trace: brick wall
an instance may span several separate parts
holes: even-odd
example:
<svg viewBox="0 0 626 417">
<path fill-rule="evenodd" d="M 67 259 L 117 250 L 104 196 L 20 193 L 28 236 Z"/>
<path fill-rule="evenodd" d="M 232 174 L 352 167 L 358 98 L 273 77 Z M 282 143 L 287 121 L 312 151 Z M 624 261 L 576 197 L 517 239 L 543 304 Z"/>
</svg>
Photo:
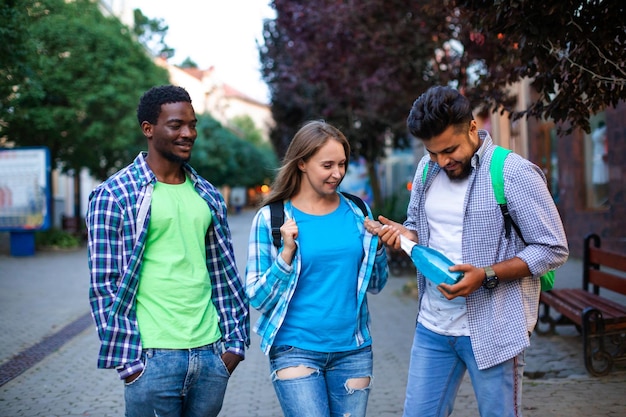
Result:
<svg viewBox="0 0 626 417">
<path fill-rule="evenodd" d="M 581 257 L 583 238 L 589 233 L 595 232 L 602 238 L 602 247 L 617 252 L 626 253 L 626 103 L 621 103 L 617 108 L 605 110 L 607 128 L 609 176 L 609 203 L 606 209 L 589 209 L 586 204 L 584 172 L 584 133 L 579 131 L 557 139 L 557 150 L 559 169 L 559 180 L 560 194 L 558 204 L 570 245 L 571 257 Z M 538 152 L 537 145 L 533 145 L 531 140 L 529 155 L 531 159 Z M 539 124 L 529 125 L 532 139 L 537 133 Z"/>
</svg>

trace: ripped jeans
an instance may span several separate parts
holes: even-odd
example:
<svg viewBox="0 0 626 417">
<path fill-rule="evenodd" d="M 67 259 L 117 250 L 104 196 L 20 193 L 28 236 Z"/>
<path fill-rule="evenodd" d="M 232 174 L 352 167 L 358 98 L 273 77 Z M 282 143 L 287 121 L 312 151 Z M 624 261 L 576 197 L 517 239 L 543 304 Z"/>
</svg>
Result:
<svg viewBox="0 0 626 417">
<path fill-rule="evenodd" d="M 273 346 L 270 351 L 270 369 L 272 382 L 285 417 L 365 417 L 367 404 L 372 378 L 373 359 L 371 345 L 352 351 L 327 353 L 310 351 L 288 346 Z M 296 374 L 281 376 L 281 371 L 287 368 L 292 368 L 288 371 L 296 370 Z"/>
</svg>

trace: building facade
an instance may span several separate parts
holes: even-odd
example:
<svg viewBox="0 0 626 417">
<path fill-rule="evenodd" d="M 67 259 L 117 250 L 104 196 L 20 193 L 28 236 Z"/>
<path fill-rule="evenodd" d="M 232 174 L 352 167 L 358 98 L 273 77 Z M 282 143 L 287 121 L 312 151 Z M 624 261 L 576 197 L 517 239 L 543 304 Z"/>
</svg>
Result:
<svg viewBox="0 0 626 417">
<path fill-rule="evenodd" d="M 620 253 L 626 253 L 626 103 L 622 102 L 617 107 L 608 109 L 590 117 L 590 133 L 577 129 L 566 135 L 559 135 L 553 122 L 532 118 L 513 121 L 506 114 L 501 116 L 497 113 L 478 118 L 479 122 L 492 133 L 496 143 L 513 150 L 538 165 L 544 172 L 563 221 L 572 257 L 582 257 L 584 236 L 594 232 L 600 236 L 603 248 Z M 519 108 L 527 108 L 529 101 L 535 99 L 529 83 L 525 81 L 516 85 Z"/>
<path fill-rule="evenodd" d="M 550 187 L 562 217 L 572 256 L 581 257 L 584 237 L 591 232 L 600 235 L 603 248 L 620 253 L 626 253 L 626 103 L 622 102 L 615 108 L 608 108 L 604 111 L 591 117 L 591 131 L 587 133 L 581 130 L 576 130 L 570 134 L 563 136 L 558 136 L 554 124 L 532 120 L 528 122 L 529 139 L 529 158 L 543 169 L 549 180 Z"/>
<path fill-rule="evenodd" d="M 171 83 L 185 88 L 190 94 L 196 113 L 201 114 L 209 114 L 227 128 L 232 127 L 231 123 L 234 118 L 242 116 L 247 116 L 251 118 L 255 125 L 262 133 L 264 140 L 269 141 L 269 133 L 274 124 L 269 104 L 257 101 L 234 87 L 220 80 L 216 75 L 214 67 L 204 70 L 197 68 L 182 68 L 171 64 L 162 58 L 155 58 L 156 64 L 166 69 Z"/>
</svg>

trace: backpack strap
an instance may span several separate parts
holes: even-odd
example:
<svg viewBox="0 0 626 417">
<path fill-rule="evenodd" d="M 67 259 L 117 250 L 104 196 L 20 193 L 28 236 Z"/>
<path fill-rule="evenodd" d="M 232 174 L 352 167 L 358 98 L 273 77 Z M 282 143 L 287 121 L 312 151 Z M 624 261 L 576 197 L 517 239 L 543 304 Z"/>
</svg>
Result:
<svg viewBox="0 0 626 417">
<path fill-rule="evenodd" d="M 345 192 L 341 191 L 340 193 L 345 197 L 349 199 L 357 205 L 360 209 L 365 217 L 369 215 L 365 204 L 361 198 L 355 195 Z"/>
<path fill-rule="evenodd" d="M 281 244 L 282 236 L 281 238 L 280 228 L 284 222 L 284 214 L 283 201 L 281 200 L 279 201 L 275 201 L 269 204 L 270 208 L 271 232 L 272 232 L 273 244 L 276 248 L 280 248 Z"/>
<path fill-rule="evenodd" d="M 504 162 L 506 158 L 511 151 L 500 146 L 496 145 L 492 155 L 490 167 L 490 172 L 492 185 L 497 203 L 500 205 L 506 205 L 506 198 L 504 192 L 504 177 L 503 172 Z"/>
<path fill-rule="evenodd" d="M 507 239 L 510 235 L 512 227 L 525 245 L 527 244 L 518 225 L 513 220 L 508 209 L 506 199 L 504 192 L 504 173 L 503 175 L 504 161 L 511 151 L 496 145 L 493 154 L 490 167 L 490 172 L 492 184 L 496 200 L 500 207 L 504 218 L 505 226 L 505 236 Z M 540 276 L 541 291 L 548 291 L 552 289 L 554 285 L 555 276 L 554 269 Z"/>
<path fill-rule="evenodd" d="M 423 170 L 422 177 L 422 184 L 424 185 L 426 181 L 429 168 L 429 164 L 427 161 L 426 163 Z"/>
<path fill-rule="evenodd" d="M 282 244 L 282 237 L 280 232 L 280 228 L 284 222 L 284 207 L 282 199 L 281 201 L 275 201 L 269 204 L 270 210 L 270 219 L 273 244 L 276 248 L 280 248 Z M 355 195 L 345 192 L 340 193 L 355 203 L 360 208 L 363 213 L 364 217 L 368 216 L 367 207 L 361 198 Z"/>
<path fill-rule="evenodd" d="M 495 198 L 500 208 L 504 218 L 505 228 L 505 237 L 509 239 L 512 227 L 525 244 L 526 243 L 517 224 L 513 220 L 508 209 L 507 203 L 504 191 L 504 176 L 503 172 L 505 159 L 512 151 L 496 145 L 492 157 L 490 167 L 490 175 Z"/>
<path fill-rule="evenodd" d="M 522 235 L 519 227 L 513 220 L 508 209 L 507 203 L 504 191 L 504 176 L 503 172 L 505 159 L 512 151 L 503 147 L 496 145 L 492 157 L 490 167 L 490 174 L 492 186 L 496 200 L 501 210 L 505 224 L 505 237 L 509 239 L 512 227 L 525 245 L 526 242 Z M 423 170 L 422 177 L 422 184 L 425 184 L 430 164 L 426 163 Z"/>
</svg>

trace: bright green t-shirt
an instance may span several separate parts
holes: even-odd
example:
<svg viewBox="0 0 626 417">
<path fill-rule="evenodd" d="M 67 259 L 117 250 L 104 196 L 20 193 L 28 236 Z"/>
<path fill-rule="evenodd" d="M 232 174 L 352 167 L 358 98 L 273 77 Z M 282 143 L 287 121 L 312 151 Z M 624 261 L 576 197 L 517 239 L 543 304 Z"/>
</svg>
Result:
<svg viewBox="0 0 626 417">
<path fill-rule="evenodd" d="M 211 212 L 206 203 L 196 192 L 191 181 L 187 178 L 183 184 L 176 185 L 157 182 L 152 195 L 150 221 L 136 300 L 137 319 L 143 348 L 187 349 L 201 346 L 215 342 L 221 338 L 217 313 L 211 298 L 212 288 L 206 264 L 205 235 L 212 220 Z"/>
</svg>

